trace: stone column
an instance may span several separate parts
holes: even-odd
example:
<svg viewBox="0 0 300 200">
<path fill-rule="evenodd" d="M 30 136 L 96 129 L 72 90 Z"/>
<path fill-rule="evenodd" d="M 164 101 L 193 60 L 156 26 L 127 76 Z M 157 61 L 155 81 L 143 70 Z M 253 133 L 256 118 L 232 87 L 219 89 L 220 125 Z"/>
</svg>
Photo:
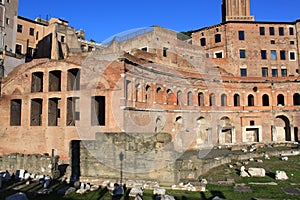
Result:
<svg viewBox="0 0 300 200">
<path fill-rule="evenodd" d="M 290 127 L 291 141 L 295 141 L 294 127 L 295 126 L 291 125 L 290 125 L 289 129 Z"/>
<path fill-rule="evenodd" d="M 277 137 L 276 130 L 276 126 L 272 125 L 271 127 L 272 133 L 272 141 L 276 141 Z"/>
</svg>

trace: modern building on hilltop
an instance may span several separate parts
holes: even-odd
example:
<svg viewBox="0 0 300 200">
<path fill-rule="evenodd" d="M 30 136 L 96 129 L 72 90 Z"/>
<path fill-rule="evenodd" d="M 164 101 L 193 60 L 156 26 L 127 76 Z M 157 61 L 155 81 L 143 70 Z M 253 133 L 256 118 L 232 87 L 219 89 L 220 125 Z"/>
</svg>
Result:
<svg viewBox="0 0 300 200">
<path fill-rule="evenodd" d="M 197 30 L 192 35 L 192 45 L 175 32 L 157 26 L 141 29 L 136 32 L 114 38 L 111 42 L 96 51 L 85 53 L 72 51 L 62 45 L 63 57 L 52 56 L 52 52 L 61 49 L 52 47 L 51 56 L 46 59 L 35 59 L 14 69 L 3 81 L 1 89 L 0 114 L 1 125 L 0 130 L 1 154 L 16 152 L 27 154 L 44 153 L 59 155 L 62 160 L 72 163 L 72 177 L 106 178 L 119 176 L 120 161 L 128 171 L 127 178 L 154 179 L 164 182 L 175 182 L 186 179 L 197 179 L 200 172 L 183 173 L 175 170 L 174 163 L 180 153 L 190 149 L 211 148 L 216 145 L 221 146 L 232 146 L 266 143 L 291 143 L 299 141 L 300 113 L 299 40 L 299 22 L 256 22 L 250 14 L 250 0 L 223 0 L 223 22 L 219 24 Z M 82 33 L 78 32 L 78 38 L 66 37 L 64 41 L 76 42 Z M 50 38 L 57 38 L 62 43 L 63 34 L 59 32 Z M 122 160 L 117 156 L 125 153 L 126 160 Z M 149 169 L 144 171 L 146 165 Z"/>
</svg>

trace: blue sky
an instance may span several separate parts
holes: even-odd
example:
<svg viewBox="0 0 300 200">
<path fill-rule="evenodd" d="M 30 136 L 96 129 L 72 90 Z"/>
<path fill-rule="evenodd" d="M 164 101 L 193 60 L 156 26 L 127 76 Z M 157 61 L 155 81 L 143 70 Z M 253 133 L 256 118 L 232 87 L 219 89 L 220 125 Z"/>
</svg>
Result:
<svg viewBox="0 0 300 200">
<path fill-rule="evenodd" d="M 58 0 L 19 0 L 19 15 L 31 19 L 38 17 L 46 18 L 55 17 L 61 18 L 69 21 L 69 25 L 77 29 L 83 29 L 86 33 L 86 39 L 92 39 L 100 42 L 112 36 L 121 32 L 136 28 L 147 27 L 154 25 L 159 25 L 166 28 L 177 31 L 183 31 L 192 30 L 220 23 L 221 21 L 221 4 L 222 0 L 189 0 L 185 1 L 163 0 L 129 0 L 125 1 L 109 0 L 88 0 L 84 1 Z M 291 22 L 300 19 L 300 0 L 251 0 L 251 14 L 254 15 L 256 21 L 276 21 Z"/>
</svg>

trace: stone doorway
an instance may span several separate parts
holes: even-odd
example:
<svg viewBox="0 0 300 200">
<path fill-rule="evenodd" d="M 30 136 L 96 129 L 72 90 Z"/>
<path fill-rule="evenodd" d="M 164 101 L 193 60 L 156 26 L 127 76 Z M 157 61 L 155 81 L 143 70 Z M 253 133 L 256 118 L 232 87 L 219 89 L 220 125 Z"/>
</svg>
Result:
<svg viewBox="0 0 300 200">
<path fill-rule="evenodd" d="M 273 136 L 275 141 L 292 141 L 293 138 L 292 137 L 290 120 L 285 116 L 283 115 L 279 115 L 281 116 L 277 116 L 275 120 L 273 132 Z"/>
</svg>

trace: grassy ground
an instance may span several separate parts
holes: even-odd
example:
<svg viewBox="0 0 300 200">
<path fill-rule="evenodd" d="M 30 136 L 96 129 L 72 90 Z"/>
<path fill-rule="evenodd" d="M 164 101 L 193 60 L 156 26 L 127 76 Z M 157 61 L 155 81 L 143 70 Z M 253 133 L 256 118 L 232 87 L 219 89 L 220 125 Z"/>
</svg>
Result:
<svg viewBox="0 0 300 200">
<path fill-rule="evenodd" d="M 236 161 L 231 164 L 235 166 L 232 169 L 227 166 L 222 166 L 214 169 L 209 172 L 210 173 L 205 175 L 201 178 L 206 178 L 210 184 L 207 187 L 208 191 L 206 198 L 211 197 L 211 194 L 220 194 L 217 196 L 222 196 L 227 199 L 243 199 L 243 200 L 255 198 L 266 199 L 300 199 L 300 195 L 288 195 L 282 190 L 285 188 L 296 188 L 300 189 L 300 156 L 296 156 L 294 157 L 289 157 L 289 161 L 282 161 L 280 158 L 274 157 L 269 160 L 260 159 L 264 162 L 260 163 L 254 161 L 245 166 L 247 170 L 250 167 L 263 167 L 266 171 L 266 177 L 260 178 L 243 178 L 239 176 L 239 170 L 240 168 L 239 163 L 242 161 Z M 275 180 L 275 176 L 276 170 L 281 170 L 286 172 L 290 180 L 284 181 L 279 181 Z M 245 184 L 247 186 L 251 188 L 252 192 L 236 192 L 234 189 L 235 184 Z M 229 179 L 234 179 L 235 183 L 232 185 L 222 185 L 218 184 L 218 181 L 225 181 Z M 249 183 L 267 183 L 274 182 L 279 185 L 254 185 Z M 237 163 L 239 165 L 234 165 Z"/>
<path fill-rule="evenodd" d="M 262 178 L 243 178 L 239 176 L 239 172 L 240 166 L 243 161 L 235 161 L 231 163 L 234 167 L 230 168 L 226 165 L 213 169 L 207 174 L 200 177 L 208 179 L 207 192 L 202 193 L 198 192 L 178 191 L 167 190 L 167 194 L 174 196 L 178 200 L 188 200 L 211 199 L 216 196 L 226 199 L 239 200 L 239 199 L 246 200 L 255 198 L 264 199 L 300 199 L 300 195 L 288 195 L 282 190 L 286 188 L 296 188 L 300 189 L 300 156 L 295 156 L 293 157 L 289 157 L 289 161 L 283 161 L 277 157 L 273 157 L 269 160 L 264 160 L 262 157 L 263 163 L 260 163 L 253 161 L 246 165 L 246 170 L 250 167 L 261 167 L 265 169 L 267 176 Z M 55 182 L 50 186 L 53 191 L 50 195 L 42 196 L 36 195 L 36 191 L 42 189 L 42 185 L 33 183 L 17 190 L 13 190 L 16 186 L 24 184 L 20 182 L 18 183 L 11 183 L 6 185 L 6 189 L 0 191 L 0 200 L 4 200 L 8 196 L 17 192 L 25 192 L 30 200 L 111 200 L 112 198 L 110 193 L 105 188 L 82 195 L 76 194 L 75 193 L 62 197 L 64 196 L 57 195 L 57 190 L 67 185 L 65 183 Z M 275 180 L 275 176 L 276 170 L 282 170 L 286 172 L 290 179 L 286 181 L 279 181 Z M 241 192 L 235 191 L 235 185 L 243 184 L 251 190 L 251 192 Z M 146 200 L 153 200 L 153 191 L 147 190 L 144 194 L 143 199 Z M 218 183 L 220 181 L 225 181 L 229 179 L 234 179 L 234 184 L 230 185 L 226 185 Z M 254 185 L 249 183 L 267 183 L 274 182 L 278 185 Z M 120 200 L 132 200 L 128 196 L 124 196 Z M 127 190 L 127 195 L 129 191 Z"/>
</svg>

